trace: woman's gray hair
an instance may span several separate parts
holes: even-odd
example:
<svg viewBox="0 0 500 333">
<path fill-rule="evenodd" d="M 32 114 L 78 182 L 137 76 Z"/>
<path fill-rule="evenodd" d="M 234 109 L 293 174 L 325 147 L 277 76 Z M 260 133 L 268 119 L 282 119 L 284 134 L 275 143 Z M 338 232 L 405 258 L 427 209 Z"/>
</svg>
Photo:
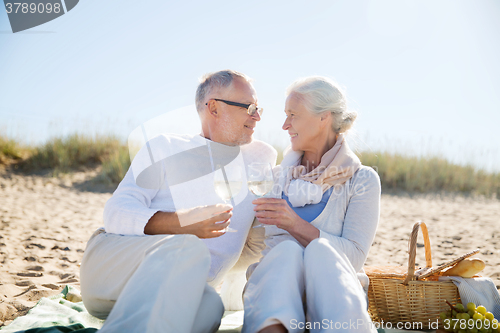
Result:
<svg viewBox="0 0 500 333">
<path fill-rule="evenodd" d="M 242 73 L 236 71 L 230 70 L 223 70 L 217 72 L 205 74 L 204 76 L 199 79 L 200 83 L 197 89 L 195 99 L 196 107 L 199 114 L 202 111 L 205 100 L 210 93 L 216 90 L 225 88 L 229 87 L 235 77 L 239 77 L 249 82 L 253 81 L 249 77 Z"/>
<path fill-rule="evenodd" d="M 336 82 L 326 77 L 315 76 L 298 79 L 287 88 L 286 95 L 288 96 L 293 93 L 303 101 L 306 108 L 311 112 L 318 115 L 329 112 L 333 115 L 333 131 L 337 133 L 341 133 L 345 132 L 351 128 L 357 116 L 357 112 L 347 110 L 347 103 L 345 93 Z"/>
</svg>

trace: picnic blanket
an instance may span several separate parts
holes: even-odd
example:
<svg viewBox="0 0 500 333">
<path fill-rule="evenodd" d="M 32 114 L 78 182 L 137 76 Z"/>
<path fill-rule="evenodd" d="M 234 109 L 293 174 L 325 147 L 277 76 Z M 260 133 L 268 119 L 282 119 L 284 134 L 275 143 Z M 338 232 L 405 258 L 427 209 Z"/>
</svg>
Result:
<svg viewBox="0 0 500 333">
<path fill-rule="evenodd" d="M 464 305 L 470 302 L 472 302 L 476 304 L 485 306 L 488 311 L 492 312 L 495 318 L 500 318 L 500 296 L 494 283 L 491 279 L 487 277 L 465 278 L 454 276 L 443 276 L 439 277 L 439 281 L 451 280 L 458 288 L 461 300 Z"/>
<path fill-rule="evenodd" d="M 24 316 L 16 318 L 12 323 L 0 329 L 1 332 L 24 332 L 29 333 L 40 332 L 28 330 L 32 328 L 42 328 L 54 326 L 67 326 L 71 330 L 61 331 L 53 331 L 56 332 L 69 332 L 86 328 L 91 328 L 80 333 L 89 333 L 94 332 L 103 325 L 104 321 L 97 318 L 89 314 L 85 308 L 83 302 L 73 303 L 65 299 L 67 292 L 80 293 L 75 287 L 68 285 L 59 294 L 49 297 L 41 298 L 39 302 Z M 41 331 L 44 332 L 51 332 L 49 331 Z"/>
</svg>

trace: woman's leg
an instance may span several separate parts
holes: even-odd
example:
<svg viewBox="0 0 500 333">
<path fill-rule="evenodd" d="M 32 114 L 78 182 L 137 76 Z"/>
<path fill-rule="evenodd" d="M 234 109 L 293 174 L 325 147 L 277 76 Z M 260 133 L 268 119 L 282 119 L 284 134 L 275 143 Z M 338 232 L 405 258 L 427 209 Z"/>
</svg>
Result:
<svg viewBox="0 0 500 333">
<path fill-rule="evenodd" d="M 292 241 L 284 241 L 271 250 L 262 260 L 252 274 L 246 286 L 244 294 L 244 323 L 242 333 L 256 333 L 266 327 L 277 324 L 282 324 L 291 332 L 302 332 L 303 330 L 293 326 L 294 322 L 304 322 L 305 318 L 302 301 L 304 292 L 303 249 L 300 245 Z"/>
<path fill-rule="evenodd" d="M 311 332 L 320 332 L 335 329 L 344 332 L 376 332 L 372 325 L 367 310 L 366 296 L 354 270 L 348 259 L 342 251 L 336 248 L 326 239 L 314 239 L 306 248 L 304 252 L 304 262 L 307 303 L 307 313 L 310 318 L 312 327 Z"/>
</svg>

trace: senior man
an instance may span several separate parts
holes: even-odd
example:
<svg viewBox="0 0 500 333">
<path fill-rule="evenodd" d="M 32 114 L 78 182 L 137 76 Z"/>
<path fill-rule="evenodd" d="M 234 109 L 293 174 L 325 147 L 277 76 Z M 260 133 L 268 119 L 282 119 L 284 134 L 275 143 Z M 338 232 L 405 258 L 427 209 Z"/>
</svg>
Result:
<svg viewBox="0 0 500 333">
<path fill-rule="evenodd" d="M 213 186 L 214 172 L 224 170 L 225 166 L 238 165 L 243 168 L 253 161 L 275 164 L 277 153 L 271 146 L 251 138 L 262 111 L 257 105 L 256 93 L 247 75 L 229 70 L 204 75 L 196 93 L 196 106 L 203 129 L 201 135 L 161 135 L 152 139 L 139 151 L 126 175 L 106 205 L 104 211 L 104 229 L 97 230 L 87 244 L 81 267 L 81 287 L 84 304 L 91 314 L 106 320 L 101 332 L 214 332 L 218 329 L 224 309 L 221 299 L 213 288 L 220 284 L 225 274 L 236 264 L 242 252 L 255 253 L 256 249 L 248 249 L 248 237 L 254 217 L 252 196 L 245 187 L 233 196 L 233 205 L 220 204 Z M 259 259 L 256 257 L 244 263 L 244 266 Z M 229 225 L 235 232 L 226 232 Z M 245 178 L 244 170 L 240 177 Z"/>
</svg>

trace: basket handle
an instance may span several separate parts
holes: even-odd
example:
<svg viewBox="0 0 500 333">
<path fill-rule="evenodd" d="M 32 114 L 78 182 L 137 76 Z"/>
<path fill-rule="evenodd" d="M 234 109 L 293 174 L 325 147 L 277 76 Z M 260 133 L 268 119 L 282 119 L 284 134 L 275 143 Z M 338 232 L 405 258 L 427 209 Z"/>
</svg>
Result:
<svg viewBox="0 0 500 333">
<path fill-rule="evenodd" d="M 425 250 L 426 263 L 426 267 L 432 267 L 432 261 L 430 241 L 429 239 L 427 227 L 425 223 L 421 221 L 419 221 L 414 224 L 412 232 L 409 241 L 409 252 L 408 271 L 407 276 L 403 284 L 407 285 L 409 281 L 416 280 L 415 274 L 415 265 L 416 249 L 418 233 L 419 229 L 421 229 L 424 240 Z"/>
</svg>

